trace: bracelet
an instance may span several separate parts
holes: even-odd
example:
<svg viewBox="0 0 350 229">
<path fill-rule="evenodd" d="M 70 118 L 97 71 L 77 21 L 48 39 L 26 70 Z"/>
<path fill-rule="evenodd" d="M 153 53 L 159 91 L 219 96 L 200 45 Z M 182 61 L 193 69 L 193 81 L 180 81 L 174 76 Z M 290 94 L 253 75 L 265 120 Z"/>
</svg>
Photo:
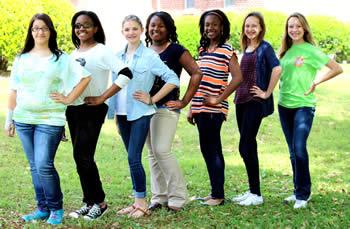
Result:
<svg viewBox="0 0 350 229">
<path fill-rule="evenodd" d="M 11 127 L 10 126 L 13 122 L 13 110 L 8 110 L 5 122 L 4 129 L 7 130 Z"/>
</svg>

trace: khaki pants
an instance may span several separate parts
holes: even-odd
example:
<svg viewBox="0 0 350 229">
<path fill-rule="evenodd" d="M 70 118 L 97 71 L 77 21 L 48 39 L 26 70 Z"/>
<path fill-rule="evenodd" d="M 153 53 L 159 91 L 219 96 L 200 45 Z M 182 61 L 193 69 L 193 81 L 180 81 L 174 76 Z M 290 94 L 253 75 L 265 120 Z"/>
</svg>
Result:
<svg viewBox="0 0 350 229">
<path fill-rule="evenodd" d="M 146 142 L 149 149 L 149 158 L 151 177 L 151 186 L 152 198 L 150 202 L 164 204 L 167 202 L 169 206 L 182 207 L 186 204 L 188 197 L 186 183 L 178 163 L 173 153 L 171 153 L 171 148 L 173 140 L 175 136 L 176 128 L 179 117 L 179 113 L 161 107 L 153 116 L 151 120 L 149 134 Z"/>
</svg>

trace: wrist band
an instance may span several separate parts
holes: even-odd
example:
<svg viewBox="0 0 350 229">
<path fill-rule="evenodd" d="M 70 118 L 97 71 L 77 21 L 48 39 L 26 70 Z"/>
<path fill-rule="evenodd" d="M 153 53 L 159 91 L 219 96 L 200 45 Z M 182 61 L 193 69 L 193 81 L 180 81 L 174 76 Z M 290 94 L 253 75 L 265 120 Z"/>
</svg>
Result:
<svg viewBox="0 0 350 229">
<path fill-rule="evenodd" d="M 11 127 L 10 126 L 13 122 L 13 110 L 8 110 L 5 122 L 4 129 L 7 130 Z"/>
<path fill-rule="evenodd" d="M 118 87 L 123 88 L 127 85 L 130 80 L 130 78 L 125 75 L 121 74 L 119 74 L 117 79 L 114 81 L 114 85 L 115 83 Z"/>
</svg>

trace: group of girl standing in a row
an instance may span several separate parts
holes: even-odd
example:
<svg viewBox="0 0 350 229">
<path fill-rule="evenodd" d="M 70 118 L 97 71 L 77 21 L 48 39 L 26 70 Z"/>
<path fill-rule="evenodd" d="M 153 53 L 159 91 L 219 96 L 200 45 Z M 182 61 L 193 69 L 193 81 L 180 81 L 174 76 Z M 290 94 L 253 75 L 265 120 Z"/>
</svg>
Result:
<svg viewBox="0 0 350 229">
<path fill-rule="evenodd" d="M 201 150 L 207 166 L 212 192 L 203 199 L 203 204 L 212 206 L 224 204 L 224 161 L 221 144 L 220 130 L 228 111 L 227 97 L 235 90 L 236 117 L 240 134 L 239 150 L 246 166 L 249 183 L 249 191 L 232 199 L 242 205 L 257 205 L 263 203 L 259 182 L 259 168 L 256 138 L 262 119 L 273 112 L 272 92 L 281 74 L 279 106 L 280 119 L 289 148 L 293 171 L 294 193 L 285 201 L 295 201 L 294 208 L 305 207 L 310 196 L 311 187 L 306 146 L 306 141 L 311 128 L 315 108 L 315 97 L 312 93 L 317 85 L 342 72 L 341 67 L 315 47 L 307 21 L 302 15 L 297 13 L 288 17 L 281 49 L 281 66 L 271 46 L 264 40 L 265 28 L 263 17 L 258 13 L 250 13 L 244 20 L 241 37 L 243 55 L 240 66 L 232 47 L 228 42 L 230 34 L 230 24 L 225 14 L 219 10 L 211 10 L 202 14 L 199 25 L 201 35 L 198 65 L 187 50 L 178 43 L 175 23 L 167 12 L 155 12 L 148 17 L 146 25 L 146 46 L 139 40 L 144 29 L 139 18 L 133 15 L 125 17 L 122 24 L 122 32 L 127 41 L 127 46 L 116 55 L 104 46 L 105 38 L 102 26 L 95 13 L 81 10 L 72 17 L 72 40 L 77 49 L 69 56 L 58 49 L 56 39 L 57 35 L 50 17 L 45 14 L 37 14 L 31 19 L 24 48 L 14 62 L 10 82 L 9 110 L 5 126 L 8 134 L 12 135 L 12 119 L 29 162 L 37 201 L 37 210 L 21 218 L 27 222 L 43 218 L 50 224 L 61 224 L 63 216 L 62 197 L 59 178 L 54 166 L 54 157 L 61 137 L 66 115 L 73 146 L 73 153 L 83 192 L 83 206 L 68 215 L 75 218 L 82 216 L 88 220 L 95 220 L 106 212 L 105 195 L 94 158 L 98 137 L 108 109 L 105 101 L 111 97 L 109 108 L 116 117 L 118 127 L 127 152 L 133 191 L 134 203 L 118 211 L 118 214 L 138 218 L 164 206 L 173 211 L 180 211 L 188 201 L 186 183 L 177 161 L 170 151 L 181 109 L 191 102 L 191 108 L 187 118 L 189 122 L 197 125 Z M 148 207 L 146 199 L 146 178 L 144 169 L 141 163 L 142 151 L 145 141 L 149 149 L 152 199 Z M 183 67 L 191 77 L 183 98 L 179 98 L 179 78 Z M 330 71 L 315 80 L 317 70 L 326 64 Z M 113 84 L 107 89 L 109 71 L 113 71 Z M 233 79 L 228 83 L 228 73 Z"/>
</svg>

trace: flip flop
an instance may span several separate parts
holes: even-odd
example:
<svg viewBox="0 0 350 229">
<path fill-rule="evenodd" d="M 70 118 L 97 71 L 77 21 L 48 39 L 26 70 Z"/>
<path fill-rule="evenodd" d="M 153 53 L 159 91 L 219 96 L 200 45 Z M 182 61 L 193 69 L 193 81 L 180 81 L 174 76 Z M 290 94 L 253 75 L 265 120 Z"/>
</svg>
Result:
<svg viewBox="0 0 350 229">
<path fill-rule="evenodd" d="M 134 205 L 135 209 L 127 216 L 130 218 L 139 218 L 144 216 L 148 216 L 152 214 L 151 213 L 148 209 L 146 209 L 139 207 L 135 207 Z M 133 215 L 137 212 L 139 211 L 143 214 L 137 215 Z"/>
<path fill-rule="evenodd" d="M 117 212 L 118 215 L 125 215 L 129 214 L 135 210 L 136 208 L 134 204 L 131 205 L 122 209 Z"/>
</svg>

